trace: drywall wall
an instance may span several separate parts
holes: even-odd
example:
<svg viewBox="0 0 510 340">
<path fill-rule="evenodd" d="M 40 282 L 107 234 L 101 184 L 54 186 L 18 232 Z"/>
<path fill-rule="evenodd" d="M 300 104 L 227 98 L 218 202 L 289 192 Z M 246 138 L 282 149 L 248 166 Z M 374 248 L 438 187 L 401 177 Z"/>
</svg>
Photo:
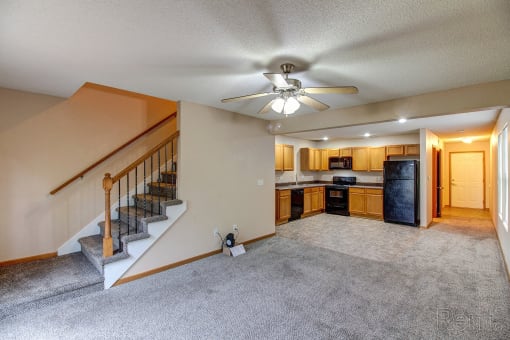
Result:
<svg viewBox="0 0 510 340">
<path fill-rule="evenodd" d="M 432 221 L 432 170 L 432 147 L 436 145 L 437 149 L 442 147 L 439 137 L 427 129 L 420 129 L 420 204 L 420 226 L 427 227 Z"/>
<path fill-rule="evenodd" d="M 484 156 L 485 191 L 485 207 L 488 209 L 490 205 L 490 194 L 491 180 L 489 175 L 490 167 L 490 140 L 481 140 L 479 141 L 475 141 L 471 144 L 467 144 L 462 142 L 445 142 L 443 152 L 445 157 L 442 169 L 443 202 L 443 205 L 450 205 L 450 154 L 456 152 L 483 152 Z"/>
<path fill-rule="evenodd" d="M 492 219 L 497 231 L 498 237 L 505 261 L 507 268 L 507 272 L 510 272 L 510 225 L 508 230 L 507 227 L 506 229 L 498 215 L 497 197 L 498 191 L 496 185 L 497 181 L 498 165 L 498 134 L 502 131 L 504 127 L 510 125 L 510 108 L 504 108 L 500 114 L 491 136 L 491 169 L 490 174 L 491 182 L 495 185 L 490 189 L 492 199 L 490 203 L 490 208 Z M 507 208 L 510 212 L 510 200 L 507 200 Z M 510 150 L 510 145 L 508 145 L 508 150 Z M 510 170 L 510 164 L 507 166 Z M 510 183 L 509 185 L 509 192 L 510 190 Z M 509 158 L 509 163 L 510 163 L 510 157 Z"/>
<path fill-rule="evenodd" d="M 288 117 L 283 120 L 276 121 L 272 124 L 280 126 L 275 133 L 281 134 L 293 132 L 316 130 L 332 127 L 337 127 L 389 121 L 393 121 L 401 117 L 412 118 L 467 112 L 496 107 L 502 107 L 510 105 L 510 79 L 495 82 L 473 85 L 444 91 L 428 93 L 409 97 L 380 102 L 341 109 L 334 109 L 307 115 Z M 364 90 L 360 88 L 360 96 Z"/>
<path fill-rule="evenodd" d="M 49 195 L 50 191 L 106 154 L 176 110 L 176 103 L 170 101 L 91 84 L 86 84 L 67 100 L 53 97 L 4 89 L 0 89 L 0 98 L 11 98 L 0 105 L 0 118 L 2 129 L 0 133 L 0 158 L 3 166 L 0 183 L 0 261 L 4 261 L 53 252 L 70 237 L 104 210 L 104 194 L 101 183 L 105 172 L 115 173 L 126 166 L 176 128 L 176 123 L 169 124 L 125 150 L 54 196 Z"/>
<path fill-rule="evenodd" d="M 11 129 L 45 110 L 66 100 L 65 98 L 56 97 L 52 96 L 14 90 L 0 87 L 0 132 Z"/>
<path fill-rule="evenodd" d="M 274 211 L 275 207 L 274 184 L 274 149 L 275 137 L 268 133 L 265 121 L 214 108 L 181 101 L 179 113 L 179 126 L 178 195 L 180 199 L 187 201 L 188 211 L 162 237 L 124 276 L 128 277 L 196 256 L 220 249 L 220 241 L 212 232 L 217 227 L 223 236 L 232 231 L 232 225 L 236 223 L 240 227 L 239 241 L 247 240 L 275 233 Z M 258 185 L 257 181 L 262 181 L 263 185 Z"/>
</svg>

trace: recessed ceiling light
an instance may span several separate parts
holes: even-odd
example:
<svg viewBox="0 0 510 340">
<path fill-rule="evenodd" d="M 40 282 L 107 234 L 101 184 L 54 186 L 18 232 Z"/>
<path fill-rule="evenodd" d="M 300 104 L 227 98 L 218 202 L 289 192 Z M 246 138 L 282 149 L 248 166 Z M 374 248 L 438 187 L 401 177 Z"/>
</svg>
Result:
<svg viewBox="0 0 510 340">
<path fill-rule="evenodd" d="M 367 133 L 364 134 L 364 137 L 370 137 L 371 135 L 371 134 L 367 132 Z"/>
<path fill-rule="evenodd" d="M 325 135 L 322 139 L 325 141 L 327 141 L 329 138 L 326 136 Z"/>
<path fill-rule="evenodd" d="M 402 124 L 406 122 L 408 120 L 405 118 L 401 118 L 397 121 Z"/>
</svg>

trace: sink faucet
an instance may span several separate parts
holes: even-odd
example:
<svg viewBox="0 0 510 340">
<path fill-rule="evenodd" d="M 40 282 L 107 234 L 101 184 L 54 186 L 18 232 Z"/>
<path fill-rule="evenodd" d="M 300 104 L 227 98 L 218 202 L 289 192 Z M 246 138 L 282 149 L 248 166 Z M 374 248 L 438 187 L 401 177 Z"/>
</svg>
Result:
<svg viewBox="0 0 510 340">
<path fill-rule="evenodd" d="M 295 184 L 298 185 L 298 175 L 296 172 L 295 176 L 296 180 Z"/>
</svg>

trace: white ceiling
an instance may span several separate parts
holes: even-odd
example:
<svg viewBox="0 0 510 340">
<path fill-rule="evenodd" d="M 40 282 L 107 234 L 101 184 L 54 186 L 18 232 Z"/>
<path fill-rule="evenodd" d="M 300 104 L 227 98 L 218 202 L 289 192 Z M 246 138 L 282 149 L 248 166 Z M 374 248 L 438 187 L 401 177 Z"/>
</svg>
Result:
<svg viewBox="0 0 510 340">
<path fill-rule="evenodd" d="M 361 93 L 354 95 L 323 95 L 315 97 L 336 109 L 492 81 L 510 79 L 510 0 L 436 0 L 420 1 L 398 0 L 320 0 L 256 0 L 152 0 L 148 1 L 126 0 L 85 1 L 81 0 L 0 0 L 0 86 L 10 88 L 67 97 L 87 81 L 175 100 L 189 101 L 255 116 L 257 112 L 270 98 L 266 97 L 240 103 L 221 104 L 220 99 L 271 90 L 272 86 L 261 73 L 278 72 L 281 62 L 294 62 L 299 72 L 295 75 L 306 86 L 355 85 Z M 311 109 L 302 107 L 295 115 L 313 113 Z M 279 115 L 271 113 L 259 118 L 278 119 Z"/>
<path fill-rule="evenodd" d="M 464 138 L 469 138 L 474 141 L 479 140 L 488 139 L 499 114 L 499 110 L 488 110 L 482 111 L 412 119 L 408 120 L 403 124 L 397 121 L 349 126 L 320 130 L 286 134 L 287 136 L 310 140 L 323 140 L 326 136 L 329 140 L 344 139 L 353 139 L 366 138 L 364 133 L 370 133 L 370 138 L 394 135 L 419 133 L 419 129 L 426 128 L 432 131 L 445 142 L 449 142 L 458 141 Z"/>
</svg>

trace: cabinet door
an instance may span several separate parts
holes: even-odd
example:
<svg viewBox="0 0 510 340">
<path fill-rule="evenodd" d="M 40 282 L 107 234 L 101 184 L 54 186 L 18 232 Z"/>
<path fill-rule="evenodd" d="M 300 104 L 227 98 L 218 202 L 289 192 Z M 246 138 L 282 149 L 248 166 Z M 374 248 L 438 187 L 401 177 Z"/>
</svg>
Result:
<svg viewBox="0 0 510 340">
<path fill-rule="evenodd" d="M 324 187 L 319 187 L 319 205 L 318 209 L 320 210 L 324 210 L 325 206 L 325 199 L 324 192 L 325 194 Z"/>
<path fill-rule="evenodd" d="M 419 155 L 420 153 L 420 146 L 417 144 L 413 145 L 405 145 L 405 154 L 408 155 Z"/>
<path fill-rule="evenodd" d="M 328 149 L 328 157 L 338 157 L 339 155 L 339 149 Z"/>
<path fill-rule="evenodd" d="M 352 148 L 343 148 L 339 150 L 339 156 L 342 157 L 352 157 L 353 153 L 352 155 Z"/>
<path fill-rule="evenodd" d="M 280 171 L 284 170 L 283 169 L 283 145 L 281 144 L 275 144 L 275 170 Z"/>
<path fill-rule="evenodd" d="M 313 149 L 314 157 L 314 163 L 313 170 L 318 171 L 321 169 L 321 150 L 319 149 Z"/>
<path fill-rule="evenodd" d="M 311 210 L 314 212 L 320 210 L 319 205 L 319 188 L 317 187 L 311 188 L 312 191 L 311 196 Z"/>
<path fill-rule="evenodd" d="M 304 191 L 304 195 L 303 214 L 305 214 L 310 213 L 312 210 L 312 193 L 311 188 L 305 188 Z"/>
<path fill-rule="evenodd" d="M 294 169 L 294 149 L 293 145 L 283 145 L 283 170 L 286 171 L 293 171 Z"/>
<path fill-rule="evenodd" d="M 375 217 L 382 218 L 383 216 L 383 200 L 382 189 L 370 189 L 366 188 L 366 213 Z"/>
<path fill-rule="evenodd" d="M 320 150 L 321 156 L 321 163 L 320 170 L 323 171 L 328 171 L 329 169 L 329 153 L 328 149 L 322 149 Z"/>
<path fill-rule="evenodd" d="M 282 190 L 281 192 L 280 190 L 279 201 L 279 219 L 282 220 L 286 220 L 291 217 L 291 191 L 289 190 Z"/>
<path fill-rule="evenodd" d="M 404 155 L 404 146 L 402 145 L 389 145 L 391 146 L 386 146 L 386 155 L 389 156 L 396 155 L 394 156 L 400 155 Z"/>
<path fill-rule="evenodd" d="M 349 191 L 349 210 L 351 213 L 358 214 L 365 214 L 366 210 L 365 206 L 366 204 L 366 200 L 365 191 L 364 189 L 356 188 L 350 188 Z"/>
<path fill-rule="evenodd" d="M 352 148 L 352 170 L 355 171 L 367 171 L 368 169 L 368 161 L 369 157 L 368 148 Z"/>
<path fill-rule="evenodd" d="M 378 147 L 370 148 L 369 150 L 370 156 L 370 160 L 369 162 L 370 166 L 369 170 L 372 171 L 383 171 L 383 163 L 386 158 L 386 149 L 383 145 L 383 147 Z"/>
<path fill-rule="evenodd" d="M 301 148 L 299 154 L 300 152 L 300 167 L 302 171 L 310 171 L 313 166 L 313 153 L 310 148 Z"/>
</svg>

